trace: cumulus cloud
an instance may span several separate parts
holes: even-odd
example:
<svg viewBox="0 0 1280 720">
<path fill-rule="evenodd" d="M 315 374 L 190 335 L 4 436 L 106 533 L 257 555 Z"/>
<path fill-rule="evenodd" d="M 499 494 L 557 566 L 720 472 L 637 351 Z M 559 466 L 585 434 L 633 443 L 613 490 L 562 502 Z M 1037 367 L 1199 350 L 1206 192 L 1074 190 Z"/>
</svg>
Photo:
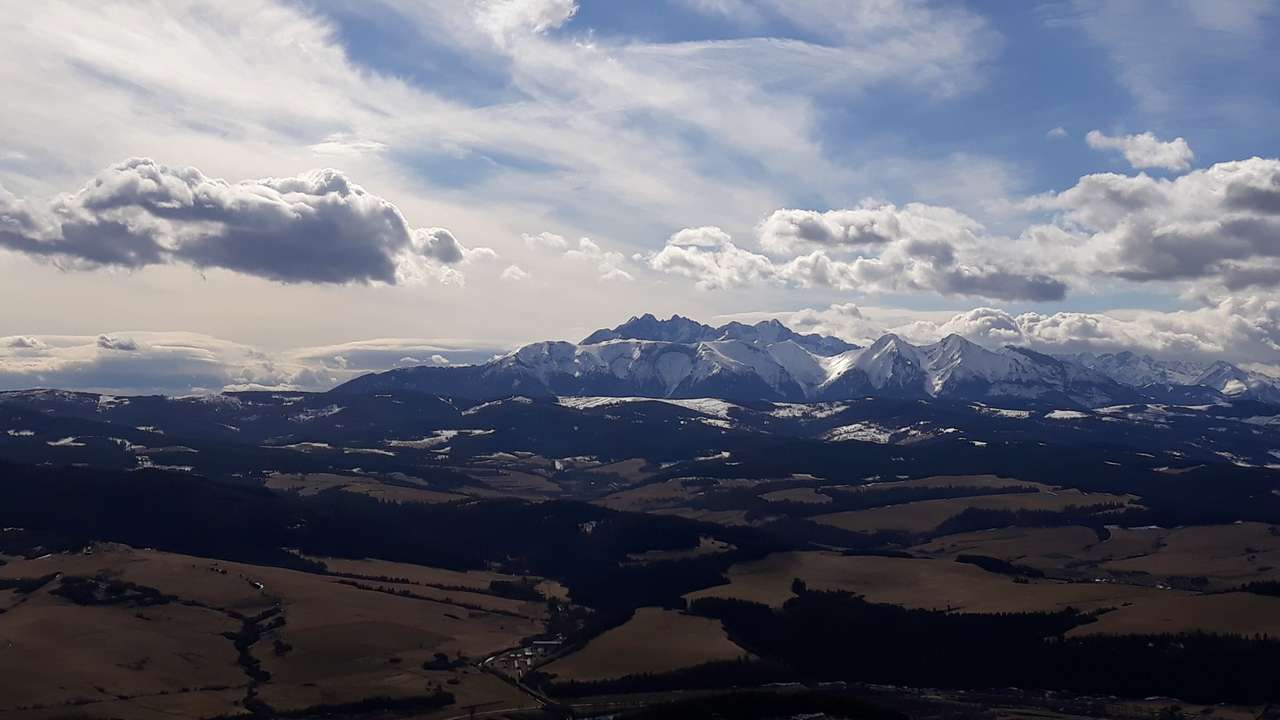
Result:
<svg viewBox="0 0 1280 720">
<path fill-rule="evenodd" d="M 1060 215 L 1046 254 L 1056 258 L 1055 262 L 1080 273 L 1112 276 L 1132 281 L 1197 280 L 1233 290 L 1280 285 L 1280 159 L 1255 158 L 1221 163 L 1171 179 L 1157 179 L 1144 175 L 1096 174 L 1081 178 L 1075 187 L 1031 199 L 1027 207 L 1059 211 Z"/>
<path fill-rule="evenodd" d="M 1068 136 L 1066 129 L 1061 126 L 1057 126 L 1052 128 L 1046 132 L 1046 137 L 1050 139 L 1060 139 Z"/>
<path fill-rule="evenodd" d="M 573 263 L 593 267 L 599 279 L 606 282 L 629 281 L 634 279 L 632 275 L 622 267 L 627 260 L 621 253 L 604 249 L 589 237 L 580 237 L 576 244 L 557 234 L 548 232 L 535 234 L 523 234 L 522 238 L 527 246 L 532 249 L 561 253 L 564 259 Z"/>
<path fill-rule="evenodd" d="M 516 282 L 528 279 L 531 275 L 516 265 L 510 265 L 501 272 L 500 279 L 507 281 L 512 281 Z"/>
<path fill-rule="evenodd" d="M 362 189 L 337 170 L 316 170 L 294 177 L 231 182 L 206 176 L 195 168 L 172 168 L 145 158 L 134 158 L 107 168 L 80 190 L 43 203 L 22 200 L 0 188 L 0 247 L 53 260 L 75 269 L 112 266 L 134 269 L 156 264 L 183 263 L 199 268 L 221 268 L 284 283 L 393 283 L 437 277 L 447 279 L 458 274 L 450 266 L 495 255 L 487 248 L 468 249 L 444 228 L 413 228 L 393 204 Z"/>
<path fill-rule="evenodd" d="M 1093 130 L 1086 134 L 1086 141 L 1090 148 L 1101 150 L 1119 150 L 1131 166 L 1137 169 L 1158 168 L 1174 171 L 1181 171 L 1189 169 L 1194 156 L 1189 144 L 1180 136 L 1171 141 L 1162 141 L 1150 132 L 1120 136 L 1108 136 L 1098 130 Z"/>
<path fill-rule="evenodd" d="M 780 259 L 741 248 L 719 227 L 686 228 L 672 235 L 662 249 L 646 258 L 650 267 L 661 272 L 692 278 L 700 289 L 713 290 L 766 283 L 806 288 L 828 288 L 864 292 L 927 291 L 939 294 L 1042 301 L 1061 299 L 1066 293 L 1066 282 L 1034 270 L 1024 269 L 1011 260 L 994 258 L 980 223 L 953 209 L 914 203 L 899 208 L 891 204 L 866 203 L 857 208 L 826 211 L 777 209 L 755 228 L 762 248 Z"/>
</svg>

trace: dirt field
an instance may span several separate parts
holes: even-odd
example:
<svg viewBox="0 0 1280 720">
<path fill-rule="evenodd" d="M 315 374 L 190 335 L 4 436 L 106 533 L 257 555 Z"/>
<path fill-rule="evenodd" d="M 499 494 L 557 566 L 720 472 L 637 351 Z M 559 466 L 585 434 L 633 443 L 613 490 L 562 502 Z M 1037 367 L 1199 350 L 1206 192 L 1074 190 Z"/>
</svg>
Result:
<svg viewBox="0 0 1280 720">
<path fill-rule="evenodd" d="M 557 675 L 558 679 L 587 681 L 614 678 L 640 673 L 660 673 L 716 660 L 735 659 L 746 655 L 745 651 L 730 641 L 717 621 L 656 608 L 641 608 L 630 621 L 595 638 L 582 650 L 554 661 L 540 669 Z"/>
<path fill-rule="evenodd" d="M 465 499 L 464 495 L 443 492 L 422 488 L 414 488 L 384 483 L 374 478 L 318 473 L 302 475 L 278 474 L 270 476 L 266 483 L 267 487 L 278 490 L 297 490 L 301 495 L 308 496 L 336 488 L 349 492 L 356 493 L 394 502 L 442 503 Z"/>
<path fill-rule="evenodd" d="M 248 680 L 230 638 L 241 630 L 241 617 L 280 610 L 262 625 L 261 638 L 251 646 L 251 654 L 272 677 L 258 686 L 259 697 L 283 710 L 383 696 L 424 696 L 433 687 L 478 670 L 427 672 L 420 666 L 435 653 L 477 659 L 542 631 L 542 603 L 525 603 L 472 591 L 444 593 L 419 585 L 367 582 L 423 596 L 408 597 L 345 585 L 342 578 L 114 546 L 90 554 L 55 555 L 40 560 L 14 561 L 0 568 L 0 577 L 35 577 L 57 572 L 77 576 L 103 576 L 147 586 L 178 597 L 177 601 L 143 607 L 129 603 L 84 607 L 48 593 L 61 584 L 55 580 L 0 616 L 0 674 L 7 689 L 0 694 L 0 720 L 54 716 L 71 701 L 85 717 L 153 718 L 170 711 L 186 718 L 237 713 Z M 502 575 L 421 568 L 417 577 L 482 589 Z M 45 706 L 17 713 L 17 707 Z"/>
<path fill-rule="evenodd" d="M 1182 528 L 1170 530 L 1137 531 L 1157 535 L 1158 547 L 1151 552 L 1110 561 L 1102 565 L 1105 569 L 1122 572 L 1141 572 L 1160 577 L 1207 577 L 1217 586 L 1237 586 L 1245 582 L 1264 580 L 1280 580 L 1280 527 L 1256 523 Z"/>
<path fill-rule="evenodd" d="M 911 549 L 919 555 L 950 559 L 961 553 L 987 555 L 1067 576 L 1100 577 L 1146 585 L 1171 584 L 1190 587 L 1192 578 L 1203 578 L 1202 590 L 1230 590 L 1248 582 L 1280 579 L 1280 536 L 1268 525 L 1257 523 L 1168 529 L 1110 529 L 1110 537 L 1103 542 L 1091 529 L 1080 527 L 1050 528 L 1009 528 L 945 536 Z"/>
<path fill-rule="evenodd" d="M 686 486 L 685 480 L 680 478 L 661 482 L 653 483 L 611 494 L 597 501 L 596 504 L 615 510 L 640 512 L 676 506 L 694 497 L 701 491 L 697 488 Z"/>
<path fill-rule="evenodd" d="M 1059 511 L 1068 507 L 1114 503 L 1126 504 L 1133 501 L 1132 497 L 1101 493 L 1088 493 L 1075 489 L 1063 489 L 1059 488 L 1041 492 L 918 501 L 885 507 L 820 515 L 812 519 L 817 522 L 852 531 L 869 532 L 880 530 L 899 530 L 915 533 L 924 533 L 932 531 L 945 521 L 969 508 L 1001 510 L 1048 510 Z"/>
<path fill-rule="evenodd" d="M 891 603 L 911 607 L 983 613 L 1055 610 L 1070 607 L 1086 611 L 1113 607 L 1121 609 L 1103 616 L 1102 621 L 1080 632 L 1143 632 L 1155 622 L 1168 632 L 1200 629 L 1216 632 L 1238 632 L 1240 627 L 1250 627 L 1249 632 L 1280 632 L 1280 599 L 1245 594 L 1209 595 L 1112 583 L 1066 583 L 1038 579 L 1020 585 L 1007 576 L 988 572 L 973 565 L 946 560 L 848 556 L 823 552 L 776 553 L 759 561 L 731 567 L 729 584 L 689 594 L 690 599 L 701 597 L 732 597 L 779 606 L 789 598 L 792 579 L 799 577 L 815 590 L 839 590 L 864 595 L 869 601 Z"/>
<path fill-rule="evenodd" d="M 759 497 L 770 502 L 794 502 L 823 504 L 832 502 L 832 498 L 811 487 L 797 487 L 765 493 Z"/>
</svg>

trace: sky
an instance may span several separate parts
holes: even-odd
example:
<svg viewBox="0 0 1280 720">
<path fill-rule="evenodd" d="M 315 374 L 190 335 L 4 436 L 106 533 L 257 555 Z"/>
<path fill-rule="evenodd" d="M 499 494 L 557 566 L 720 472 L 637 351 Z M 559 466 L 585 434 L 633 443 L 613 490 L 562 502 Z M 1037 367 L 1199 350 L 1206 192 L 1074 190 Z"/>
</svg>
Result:
<svg viewBox="0 0 1280 720">
<path fill-rule="evenodd" d="M 175 394 L 258 388 L 320 390 L 364 372 L 412 365 L 478 362 L 533 340 L 572 340 L 646 312 L 709 321 L 778 318 L 798 329 L 865 341 L 889 330 L 921 343 L 955 332 L 988 345 L 1018 344 L 1056 353 L 1132 350 L 1159 356 L 1230 361 L 1264 373 L 1280 373 L 1280 7 L 1266 0 L 972 3 L 911 0 L 314 0 L 77 2 L 0 0 L 0 83 L 7 97 L 0 118 L 0 389 L 37 387 Z"/>
</svg>

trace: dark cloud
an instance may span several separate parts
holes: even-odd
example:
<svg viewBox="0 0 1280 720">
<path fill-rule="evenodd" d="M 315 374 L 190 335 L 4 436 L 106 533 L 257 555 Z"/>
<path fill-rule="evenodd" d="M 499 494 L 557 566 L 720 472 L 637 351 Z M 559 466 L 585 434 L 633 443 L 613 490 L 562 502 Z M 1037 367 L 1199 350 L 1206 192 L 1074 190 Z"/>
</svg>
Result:
<svg viewBox="0 0 1280 720">
<path fill-rule="evenodd" d="M 476 254 L 493 254 L 485 249 L 467 250 L 447 229 L 411 227 L 395 205 L 364 190 L 335 169 L 316 170 L 294 177 L 230 182 L 208 177 L 195 168 L 170 168 L 145 158 L 135 158 L 108 168 L 76 193 L 60 196 L 46 205 L 35 205 L 0 190 L 0 246 L 32 255 L 50 257 L 77 267 L 115 266 L 133 268 L 164 263 L 185 263 L 200 268 L 220 268 L 287 283 L 389 283 L 423 275 L 423 265 L 455 265 Z"/>
</svg>

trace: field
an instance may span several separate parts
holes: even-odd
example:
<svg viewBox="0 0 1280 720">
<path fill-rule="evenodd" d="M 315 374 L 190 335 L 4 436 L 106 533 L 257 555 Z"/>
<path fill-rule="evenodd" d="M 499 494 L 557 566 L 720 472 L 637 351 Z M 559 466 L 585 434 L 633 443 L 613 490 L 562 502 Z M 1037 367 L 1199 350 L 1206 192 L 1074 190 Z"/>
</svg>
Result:
<svg viewBox="0 0 1280 720">
<path fill-rule="evenodd" d="M 718 621 L 687 615 L 674 611 L 655 608 L 640 608 L 632 619 L 592 640 L 583 649 L 547 664 L 540 670 L 557 675 L 557 680 L 591 681 L 607 679 L 642 673 L 660 673 L 712 661 L 737 659 L 747 654 L 727 638 Z"/>
<path fill-rule="evenodd" d="M 1134 501 L 1134 497 L 1102 493 L 1091 493 L 1079 490 L 1042 486 L 1038 492 L 926 500 L 864 510 L 829 513 L 813 518 L 817 522 L 856 532 L 871 532 L 881 530 L 898 530 L 914 533 L 926 533 L 934 530 L 945 521 L 970 508 L 1001 510 L 1039 510 L 1060 511 L 1072 506 L 1081 506 L 1111 504 L 1128 504 Z M 968 485 L 964 478 L 956 478 L 952 484 Z M 911 486 L 928 486 L 911 481 Z M 899 483 L 885 484 L 891 486 Z"/>
<path fill-rule="evenodd" d="M 1096 578 L 1146 585 L 1167 584 L 1204 590 L 1231 590 L 1248 582 L 1280 580 L 1280 528 L 1260 523 L 1233 524 L 1182 528 L 1110 529 L 1108 539 L 1102 540 L 1090 529 L 1082 527 L 1042 528 L 1009 528 L 943 536 L 911 549 L 917 554 L 938 558 L 953 558 L 959 554 L 980 554 L 1034 567 L 1059 577 Z"/>
<path fill-rule="evenodd" d="M 434 686 L 475 683 L 466 676 L 480 671 L 464 667 L 447 671 L 424 671 L 421 664 L 439 652 L 451 658 L 479 658 L 543 631 L 543 603 L 519 601 L 485 594 L 489 581 L 507 576 L 423 568 L 370 566 L 347 560 L 345 570 L 382 571 L 412 580 L 475 588 L 446 591 L 420 584 L 366 581 L 115 546 L 100 546 L 91 554 L 61 554 L 37 560 L 17 560 L 0 567 L 0 578 L 28 578 L 60 573 L 65 577 L 100 577 L 154 589 L 174 597 L 160 604 L 121 602 L 84 606 L 50 593 L 62 583 L 55 578 L 33 593 L 5 598 L 6 613 L 0 614 L 0 673 L 8 689 L 0 697 L 0 720 L 45 716 L 73 705 L 85 717 L 152 718 L 168 711 L 192 718 L 238 712 L 249 681 L 231 640 L 241 631 L 242 618 L 269 613 L 258 625 L 261 636 L 249 651 L 271 677 L 257 686 L 258 697 L 280 710 L 297 710 L 320 704 L 350 702 L 374 696 L 402 697 L 426 695 Z"/>
<path fill-rule="evenodd" d="M 289 474 L 274 474 L 267 479 L 266 486 L 277 490 L 296 491 L 305 496 L 318 494 L 327 490 L 335 489 L 365 495 L 379 499 L 395 502 L 441 503 L 464 499 L 464 495 L 442 492 L 425 488 L 408 487 L 403 485 L 386 483 L 369 477 L 314 473 L 305 475 Z"/>
<path fill-rule="evenodd" d="M 791 581 L 800 577 L 811 590 L 839 590 L 863 595 L 867 600 L 918 608 L 977 613 L 1052 611 L 1072 607 L 1085 611 L 1118 607 L 1099 622 L 1076 630 L 1081 633 L 1145 632 L 1156 626 L 1163 632 L 1202 630 L 1214 632 L 1266 632 L 1280 635 L 1280 599 L 1244 593 L 1206 595 L 1185 591 L 1111 583 L 1078 582 L 1074 583 L 1038 579 L 1016 584 L 1011 577 L 982 570 L 974 565 L 939 559 L 914 559 L 843 555 L 827 552 L 776 553 L 761 560 L 732 567 L 729 584 L 691 593 L 688 598 L 731 597 L 779 606 L 791 596 Z"/>
<path fill-rule="evenodd" d="M 768 492 L 759 497 L 771 502 L 794 502 L 823 504 L 832 502 L 832 498 L 811 487 L 798 487 Z"/>
</svg>

